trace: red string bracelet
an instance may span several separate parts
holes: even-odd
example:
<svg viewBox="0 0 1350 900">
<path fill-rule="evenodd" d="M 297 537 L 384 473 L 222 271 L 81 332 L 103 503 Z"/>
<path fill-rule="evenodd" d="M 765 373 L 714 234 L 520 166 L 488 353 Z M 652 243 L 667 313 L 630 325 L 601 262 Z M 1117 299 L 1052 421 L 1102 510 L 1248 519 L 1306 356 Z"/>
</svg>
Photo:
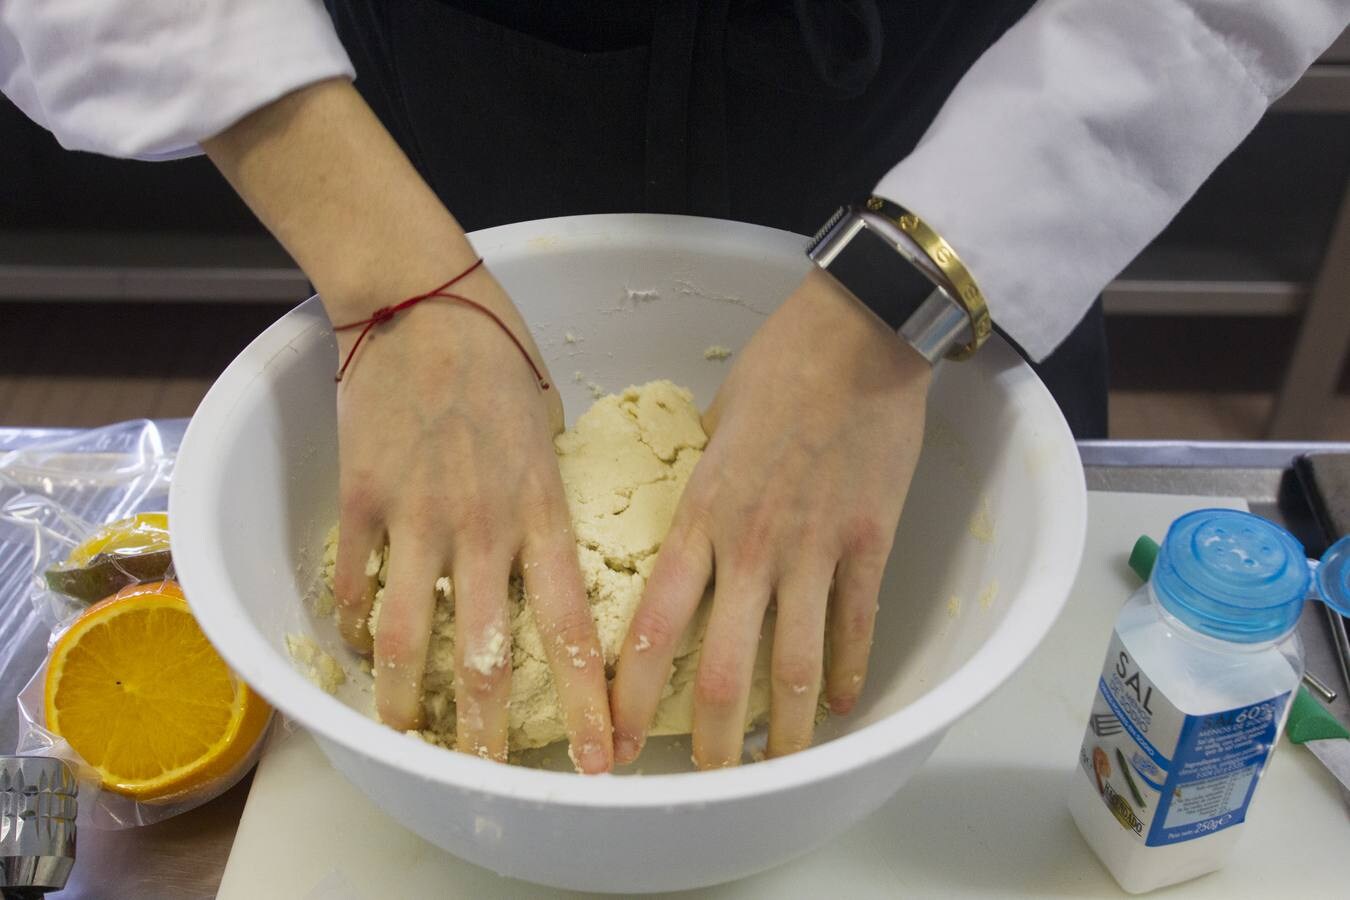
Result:
<svg viewBox="0 0 1350 900">
<path fill-rule="evenodd" d="M 369 318 L 333 327 L 335 332 L 358 328 L 362 329 L 355 342 L 349 351 L 335 377 L 335 382 L 341 382 L 363 341 L 374 327 L 392 320 L 396 314 L 432 298 L 446 299 L 464 304 L 486 315 L 502 329 L 519 351 L 531 369 L 541 390 L 548 390 L 550 386 L 519 339 L 496 313 L 485 306 L 467 297 L 446 290 L 482 266 L 484 261 L 480 258 L 465 270 L 434 289 L 423 294 L 412 296 L 396 304 L 379 308 Z"/>
</svg>

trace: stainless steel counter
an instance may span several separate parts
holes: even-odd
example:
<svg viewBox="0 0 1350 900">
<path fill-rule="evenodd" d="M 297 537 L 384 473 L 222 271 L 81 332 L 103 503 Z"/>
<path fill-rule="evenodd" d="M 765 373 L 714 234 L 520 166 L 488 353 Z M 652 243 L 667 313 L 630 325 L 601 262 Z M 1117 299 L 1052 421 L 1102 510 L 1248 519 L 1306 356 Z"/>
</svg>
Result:
<svg viewBox="0 0 1350 900">
<path fill-rule="evenodd" d="M 1293 459 L 1305 452 L 1350 452 L 1350 444 L 1249 444 L 1158 442 L 1082 442 L 1080 448 L 1090 490 L 1245 497 L 1253 511 L 1286 525 L 1313 551 L 1323 542 L 1289 469 Z M 214 897 L 247 795 L 248 779 L 225 795 L 196 810 L 155 826 L 117 832 L 83 831 L 80 836 L 76 871 L 62 898 L 100 898 L 169 898 L 187 900 Z M 12 746 L 17 725 L 14 698 L 46 652 L 42 635 L 11 628 L 0 621 L 0 640 L 22 641 L 24 646 L 0 647 L 0 659 L 9 659 L 6 669 L 0 672 L 0 739 Z M 1342 682 L 1323 615 L 1306 615 L 1299 628 L 1306 644 L 1309 668 L 1341 693 L 1332 710 L 1350 725 L 1350 687 Z M 61 430 L 28 431 L 0 428 L 0 454 L 27 441 L 60 436 Z M 0 543 L 0 569 L 16 559 Z M 0 571 L 0 586 L 19 584 Z"/>
</svg>

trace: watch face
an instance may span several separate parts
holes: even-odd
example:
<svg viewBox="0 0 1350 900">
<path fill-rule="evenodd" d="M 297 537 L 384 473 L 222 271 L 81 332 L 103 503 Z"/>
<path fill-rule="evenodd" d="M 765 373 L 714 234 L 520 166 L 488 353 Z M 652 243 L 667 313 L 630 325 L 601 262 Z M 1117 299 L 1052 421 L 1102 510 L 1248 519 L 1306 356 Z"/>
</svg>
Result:
<svg viewBox="0 0 1350 900">
<path fill-rule="evenodd" d="M 884 238 L 868 228 L 862 228 L 837 254 L 828 266 L 828 272 L 894 330 L 898 330 L 914 313 L 935 288 L 935 284 Z"/>
</svg>

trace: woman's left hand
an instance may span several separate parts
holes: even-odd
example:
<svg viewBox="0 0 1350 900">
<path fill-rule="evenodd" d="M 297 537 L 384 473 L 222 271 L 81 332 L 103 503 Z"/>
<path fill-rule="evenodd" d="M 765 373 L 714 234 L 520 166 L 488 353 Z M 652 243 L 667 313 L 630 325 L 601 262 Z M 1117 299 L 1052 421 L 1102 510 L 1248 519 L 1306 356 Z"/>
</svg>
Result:
<svg viewBox="0 0 1350 900">
<path fill-rule="evenodd" d="M 831 710 L 842 715 L 853 708 L 864 682 L 882 574 L 921 446 L 930 365 L 826 274 L 815 270 L 758 331 L 738 359 L 704 419 L 711 439 L 689 482 L 623 646 L 611 695 L 616 763 L 628 763 L 638 756 L 670 672 L 675 648 L 716 569 L 714 598 L 695 682 L 693 755 L 700 769 L 736 765 L 741 757 L 752 671 L 764 616 L 771 601 L 776 602 L 768 753 L 777 757 L 811 745 L 828 632 L 830 654 L 824 686 Z"/>
</svg>

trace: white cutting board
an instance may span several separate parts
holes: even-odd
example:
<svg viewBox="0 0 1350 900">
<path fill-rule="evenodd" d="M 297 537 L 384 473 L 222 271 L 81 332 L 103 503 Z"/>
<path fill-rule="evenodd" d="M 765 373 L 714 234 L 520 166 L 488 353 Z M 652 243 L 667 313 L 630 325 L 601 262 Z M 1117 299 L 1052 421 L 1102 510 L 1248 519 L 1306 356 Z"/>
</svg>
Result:
<svg viewBox="0 0 1350 900">
<path fill-rule="evenodd" d="M 891 897 L 1120 896 L 1121 892 L 1078 835 L 1063 802 L 1115 614 L 1138 583 L 1126 566 L 1127 553 L 1142 532 L 1160 539 L 1173 517 L 1203 506 L 1243 506 L 1240 501 L 1137 494 L 1091 493 L 1089 497 L 1089 526 L 1082 568 L 1063 616 L 1024 668 L 979 708 L 955 725 L 931 759 L 891 801 L 831 844 L 775 870 L 730 884 L 678 896 L 682 898 Z M 299 729 L 278 732 L 260 764 L 219 893 L 221 900 L 492 897 L 535 898 L 577 896 L 509 880 L 450 856 L 392 821 L 333 769 L 312 740 Z M 1237 856 L 1219 873 L 1170 889 L 1187 897 L 1344 897 L 1344 859 L 1350 848 L 1350 819 L 1335 782 L 1311 754 L 1284 741 L 1258 791 Z"/>
</svg>

